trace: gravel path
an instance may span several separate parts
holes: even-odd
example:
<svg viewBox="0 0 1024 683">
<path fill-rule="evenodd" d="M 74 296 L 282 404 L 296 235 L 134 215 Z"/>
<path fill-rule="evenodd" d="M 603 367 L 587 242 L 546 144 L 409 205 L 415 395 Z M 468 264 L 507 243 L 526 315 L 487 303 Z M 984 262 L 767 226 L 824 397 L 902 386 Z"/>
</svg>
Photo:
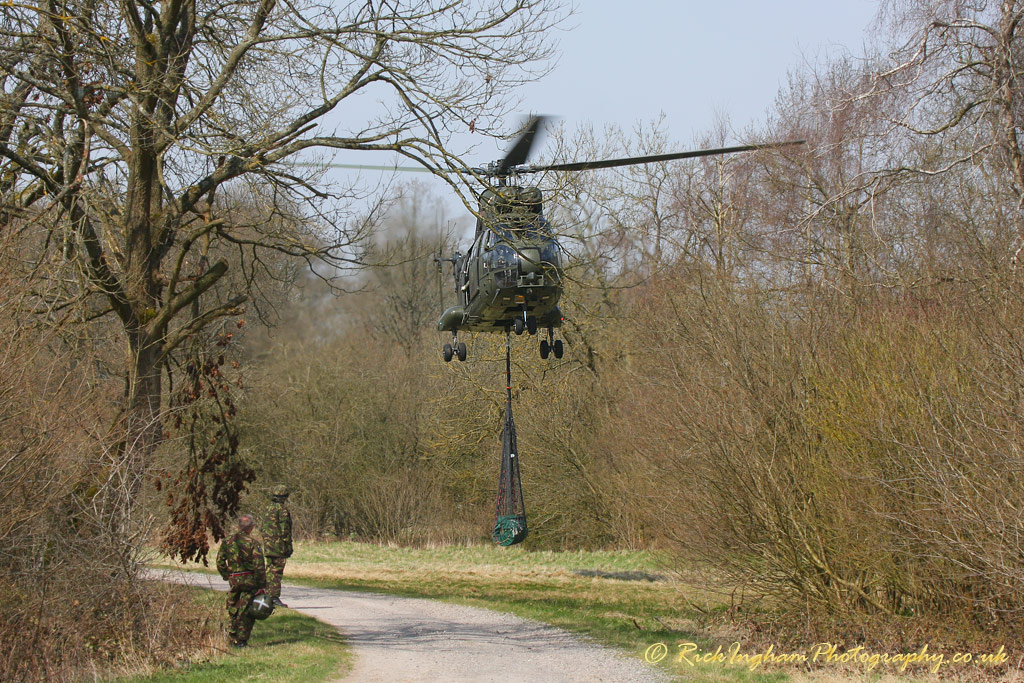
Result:
<svg viewBox="0 0 1024 683">
<path fill-rule="evenodd" d="M 424 599 L 398 597 L 373 593 L 304 587 L 285 583 L 281 597 L 290 607 L 340 629 L 356 655 L 353 671 L 343 680 L 355 683 L 410 682 L 537 683 L 666 681 L 667 677 L 645 664 L 562 630 L 504 613 Z M 162 570 L 154 570 L 153 577 L 226 591 L 227 584 L 215 575 Z"/>
</svg>

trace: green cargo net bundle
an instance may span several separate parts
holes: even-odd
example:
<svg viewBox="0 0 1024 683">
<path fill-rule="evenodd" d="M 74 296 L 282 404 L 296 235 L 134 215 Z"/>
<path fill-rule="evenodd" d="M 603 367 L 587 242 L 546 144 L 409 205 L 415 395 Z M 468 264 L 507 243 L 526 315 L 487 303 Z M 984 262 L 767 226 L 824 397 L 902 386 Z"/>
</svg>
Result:
<svg viewBox="0 0 1024 683">
<path fill-rule="evenodd" d="M 492 537 L 495 542 L 503 546 L 511 546 L 525 539 L 528 531 L 521 485 L 519 461 L 517 450 L 515 428 L 510 404 L 506 404 L 505 419 L 502 440 L 501 464 L 495 524 Z"/>
<path fill-rule="evenodd" d="M 506 384 L 507 396 L 504 425 L 502 435 L 502 445 L 501 462 L 495 524 L 492 533 L 493 540 L 500 545 L 509 546 L 519 543 L 527 537 L 528 530 L 522 491 L 517 443 L 511 403 L 510 360 L 510 344 L 507 336 L 506 343 Z"/>
</svg>

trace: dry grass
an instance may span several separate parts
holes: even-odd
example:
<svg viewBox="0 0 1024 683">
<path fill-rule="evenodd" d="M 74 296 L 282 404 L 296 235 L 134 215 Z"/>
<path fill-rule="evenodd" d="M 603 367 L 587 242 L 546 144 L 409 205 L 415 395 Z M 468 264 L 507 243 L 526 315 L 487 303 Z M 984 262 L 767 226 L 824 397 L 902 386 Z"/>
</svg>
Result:
<svg viewBox="0 0 1024 683">
<path fill-rule="evenodd" d="M 12 681 L 74 681 L 123 675 L 137 675 L 208 658 L 224 647 L 220 611 L 210 603 L 198 600 L 196 591 L 182 587 L 148 583 L 125 586 L 123 593 L 90 600 L 84 593 L 54 591 L 27 596 L 6 610 L 0 622 L 0 679 Z"/>
</svg>

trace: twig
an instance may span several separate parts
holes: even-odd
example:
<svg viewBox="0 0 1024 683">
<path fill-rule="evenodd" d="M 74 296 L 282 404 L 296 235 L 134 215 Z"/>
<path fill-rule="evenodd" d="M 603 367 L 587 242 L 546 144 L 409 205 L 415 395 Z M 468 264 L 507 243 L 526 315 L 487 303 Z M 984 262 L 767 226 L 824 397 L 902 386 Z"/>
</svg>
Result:
<svg viewBox="0 0 1024 683">
<path fill-rule="evenodd" d="M 671 632 L 675 632 L 675 629 L 674 629 L 669 626 L 657 616 L 653 616 L 653 618 L 661 624 L 667 630 Z"/>
</svg>

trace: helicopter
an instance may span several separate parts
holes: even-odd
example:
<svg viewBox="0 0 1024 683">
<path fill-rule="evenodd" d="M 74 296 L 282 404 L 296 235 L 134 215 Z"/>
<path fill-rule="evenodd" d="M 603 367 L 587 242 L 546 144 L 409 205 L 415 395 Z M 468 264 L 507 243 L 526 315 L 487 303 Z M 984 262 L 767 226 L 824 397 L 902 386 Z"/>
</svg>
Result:
<svg viewBox="0 0 1024 683">
<path fill-rule="evenodd" d="M 459 330 L 496 332 L 511 330 L 518 336 L 527 331 L 533 336 L 541 329 L 547 329 L 548 338 L 540 341 L 540 356 L 545 359 L 551 354 L 558 358 L 563 356 L 563 341 L 554 339 L 554 329 L 562 326 L 563 318 L 558 303 L 562 292 L 563 278 L 559 245 L 543 213 L 542 192 L 538 187 L 500 185 L 481 192 L 475 238 L 467 253 L 456 252 L 451 258 L 435 258 L 437 263 L 452 262 L 458 303 L 444 311 L 438 323 L 438 330 L 452 332 L 452 343 L 443 345 L 442 356 L 447 363 L 454 357 L 465 361 L 467 354 L 466 344 L 457 340 Z"/>
<path fill-rule="evenodd" d="M 558 305 L 563 289 L 564 276 L 559 243 L 543 212 L 543 193 L 539 187 L 519 184 L 519 176 L 546 171 L 580 171 L 735 153 L 803 144 L 804 141 L 777 142 L 614 159 L 535 165 L 525 163 L 539 131 L 547 117 L 532 116 L 503 159 L 484 166 L 465 170 L 482 179 L 495 179 L 495 183 L 480 193 L 475 236 L 466 254 L 457 251 L 449 258 L 434 258 L 439 267 L 444 261 L 452 264 L 458 303 L 443 312 L 437 324 L 438 331 L 452 333 L 452 342 L 443 344 L 442 357 L 446 361 L 467 359 L 467 346 L 457 338 L 459 331 L 482 332 L 546 333 L 539 346 L 541 359 L 562 358 L 565 348 L 561 339 L 555 339 L 554 331 L 565 321 Z"/>
</svg>

